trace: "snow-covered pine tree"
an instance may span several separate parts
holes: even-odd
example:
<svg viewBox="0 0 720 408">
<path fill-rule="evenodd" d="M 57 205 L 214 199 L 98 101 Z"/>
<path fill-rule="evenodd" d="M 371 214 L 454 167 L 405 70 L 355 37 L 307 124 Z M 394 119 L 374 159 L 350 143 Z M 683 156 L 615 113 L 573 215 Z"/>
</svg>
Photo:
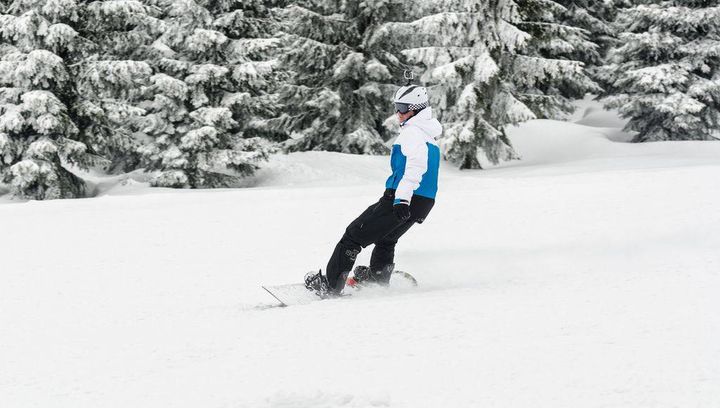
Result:
<svg viewBox="0 0 720 408">
<path fill-rule="evenodd" d="M 719 138 L 720 118 L 720 0 L 675 0 L 671 1 L 647 1 L 621 12 L 616 21 L 622 32 L 620 36 L 622 46 L 611 51 L 608 65 L 602 70 L 606 81 L 611 84 L 610 96 L 604 100 L 609 108 L 618 108 L 622 116 L 630 119 L 625 129 L 638 132 L 634 142 L 677 140 L 714 140 Z"/>
<path fill-rule="evenodd" d="M 581 63 L 568 58 L 569 50 L 586 45 L 582 30 L 557 23 L 558 15 L 564 8 L 551 0 L 426 0 L 412 3 L 406 10 L 407 22 L 387 23 L 375 36 L 376 41 L 391 39 L 405 47 L 404 55 L 422 70 L 421 82 L 429 86 L 435 110 L 445 126 L 445 133 L 441 142 L 445 158 L 459 165 L 461 169 L 480 168 L 485 164 L 518 158 L 505 134 L 505 126 L 538 117 L 552 117 L 571 108 L 567 98 L 598 87 L 584 74 Z"/>
<path fill-rule="evenodd" d="M 534 118 L 532 111 L 514 95 L 515 89 L 509 79 L 511 60 L 505 56 L 516 54 L 520 46 L 529 39 L 529 35 L 516 26 L 520 18 L 515 1 L 507 0 L 486 1 L 480 0 L 426 0 L 411 3 L 405 7 L 407 22 L 387 23 L 376 32 L 371 42 L 392 43 L 404 49 L 403 55 L 421 71 L 420 82 L 429 87 L 433 111 L 444 124 L 444 136 L 440 142 L 446 159 L 465 169 L 481 168 L 483 164 L 518 158 L 505 134 L 505 126 Z"/>
<path fill-rule="evenodd" d="M 518 54 L 511 57 L 510 77 L 515 87 L 518 98 L 530 108 L 538 118 L 558 118 L 561 114 L 574 111 L 570 99 L 581 98 L 588 92 L 600 92 L 601 88 L 588 76 L 581 61 L 576 59 L 585 57 L 591 60 L 599 61 L 598 45 L 591 41 L 587 30 L 562 23 L 563 16 L 569 11 L 555 0 L 516 0 L 521 20 L 517 26 L 532 36 L 523 46 Z"/>
<path fill-rule="evenodd" d="M 151 100 L 140 106 L 147 111 L 148 125 L 144 131 L 153 138 L 152 142 L 142 147 L 143 162 L 147 170 L 159 172 L 152 181 L 152 185 L 182 188 L 219 187 L 232 185 L 240 177 L 252 174 L 257 167 L 257 163 L 267 157 L 268 144 L 259 138 L 244 139 L 240 125 L 235 119 L 232 108 L 248 97 L 240 85 L 247 78 L 239 67 L 243 60 L 229 60 L 237 55 L 231 48 L 234 44 L 228 36 L 217 30 L 227 23 L 231 30 L 240 26 L 225 20 L 234 18 L 227 13 L 236 2 L 228 1 L 159 0 L 155 3 L 160 7 L 163 21 L 163 33 L 153 46 L 165 51 L 166 56 L 155 62 L 159 71 L 150 78 L 151 84 L 146 91 Z"/>
<path fill-rule="evenodd" d="M 76 98 L 68 65 L 74 63 L 78 52 L 78 33 L 73 27 L 78 20 L 78 6 L 74 0 L 18 0 L 5 3 L 0 18 L 0 171 L 3 181 L 9 184 L 14 194 L 21 197 L 35 199 L 70 198 L 84 196 L 85 183 L 68 169 L 69 164 L 84 167 L 91 163 L 92 159 L 85 144 L 79 141 L 79 130 L 70 111 Z"/>
<path fill-rule="evenodd" d="M 287 76 L 280 68 L 280 55 L 283 45 L 277 34 L 280 26 L 272 14 L 276 0 L 246 0 L 244 1 L 228 1 L 218 9 L 213 27 L 227 37 L 226 60 L 231 66 L 231 76 L 239 92 L 226 95 L 223 105 L 233 110 L 233 116 L 243 133 L 243 138 L 262 137 L 269 140 L 280 141 L 286 139 L 286 131 L 282 126 L 282 121 L 277 119 L 281 104 L 278 93 Z"/>
<path fill-rule="evenodd" d="M 145 111 L 138 107 L 143 98 L 143 91 L 154 71 L 148 62 L 162 57 L 166 51 L 155 43 L 163 28 L 162 22 L 154 16 L 160 12 L 157 8 L 139 1 L 127 0 L 92 1 L 82 7 L 80 34 L 87 40 L 88 56 L 73 68 L 78 91 L 81 99 L 77 106 L 78 122 L 84 141 L 109 161 L 109 171 L 128 171 L 136 169 L 140 161 L 138 149 L 144 141 L 142 131 Z"/>
<path fill-rule="evenodd" d="M 391 45 L 368 41 L 383 22 L 395 19 L 403 11 L 401 3 L 387 0 L 365 1 L 306 0 L 294 3 L 278 12 L 286 34 L 283 38 L 288 45 L 283 63 L 286 69 L 294 74 L 281 94 L 286 104 L 281 119 L 289 132 L 288 150 L 326 150 L 353 153 L 386 154 L 384 119 L 392 113 L 389 98 L 397 86 L 394 79 L 402 72 L 400 61 L 394 54 Z"/>
<path fill-rule="evenodd" d="M 559 4 L 564 6 L 565 10 L 561 15 L 561 21 L 564 25 L 582 28 L 586 32 L 581 34 L 586 45 L 582 47 L 574 47 L 568 56 L 575 60 L 579 60 L 590 66 L 601 65 L 608 48 L 616 43 L 616 36 L 611 24 L 615 17 L 618 9 L 628 5 L 629 0 L 555 0 Z"/>
</svg>

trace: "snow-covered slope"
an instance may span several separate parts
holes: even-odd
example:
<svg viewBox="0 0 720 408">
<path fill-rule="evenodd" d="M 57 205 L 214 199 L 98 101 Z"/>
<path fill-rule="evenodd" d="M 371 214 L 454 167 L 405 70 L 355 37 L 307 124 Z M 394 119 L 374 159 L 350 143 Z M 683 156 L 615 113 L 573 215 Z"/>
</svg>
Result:
<svg viewBox="0 0 720 408">
<path fill-rule="evenodd" d="M 610 142 L 623 134 L 615 127 L 594 128 L 578 123 L 534 121 L 514 129 L 510 136 L 524 160 L 483 171 L 460 171 L 444 166 L 437 205 L 426 222 L 410 231 L 397 248 L 398 267 L 413 272 L 422 283 L 417 291 L 332 300 L 288 308 L 266 308 L 274 302 L 258 285 L 297 281 L 307 270 L 322 267 L 347 223 L 379 197 L 388 169 L 387 158 L 312 152 L 275 157 L 249 189 L 188 191 L 148 189 L 136 178 L 127 177 L 125 184 L 99 180 L 97 199 L 0 204 L 0 407 L 296 407 L 711 407 L 720 406 L 720 207 L 720 143 L 663 143 L 638 145 Z M 369 260 L 369 247 L 358 258 L 362 264 Z M 586 111 L 576 121 L 594 117 Z"/>
</svg>

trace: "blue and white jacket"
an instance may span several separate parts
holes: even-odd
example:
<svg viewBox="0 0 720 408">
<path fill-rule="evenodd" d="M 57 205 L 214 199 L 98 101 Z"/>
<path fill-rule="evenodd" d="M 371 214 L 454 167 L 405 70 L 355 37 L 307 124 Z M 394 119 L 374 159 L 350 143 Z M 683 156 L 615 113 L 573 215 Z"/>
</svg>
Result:
<svg viewBox="0 0 720 408">
<path fill-rule="evenodd" d="M 431 107 L 427 107 L 406 121 L 402 123 L 399 135 L 393 145 L 391 156 L 391 163 L 392 175 L 386 180 L 386 189 L 395 189 L 395 203 L 404 200 L 412 203 L 413 195 L 434 200 L 438 189 L 438 175 L 440 160 L 440 150 L 435 138 L 439 137 L 442 133 L 442 127 L 438 120 L 432 117 Z"/>
</svg>

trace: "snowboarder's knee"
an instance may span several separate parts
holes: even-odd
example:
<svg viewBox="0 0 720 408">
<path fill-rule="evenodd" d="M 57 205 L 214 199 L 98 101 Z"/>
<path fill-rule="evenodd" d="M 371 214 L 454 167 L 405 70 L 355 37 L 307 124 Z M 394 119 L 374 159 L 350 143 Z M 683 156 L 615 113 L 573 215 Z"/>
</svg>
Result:
<svg viewBox="0 0 720 408">
<path fill-rule="evenodd" d="M 372 243 L 368 238 L 362 236 L 362 235 L 358 229 L 350 225 L 346 230 L 340 242 L 345 246 L 354 248 L 355 247 L 359 249 L 366 247 Z"/>
<path fill-rule="evenodd" d="M 355 250 L 359 252 L 363 246 L 360 242 L 359 242 L 350 234 L 346 233 L 346 235 L 345 233 L 340 241 L 340 244 L 347 250 Z"/>
</svg>

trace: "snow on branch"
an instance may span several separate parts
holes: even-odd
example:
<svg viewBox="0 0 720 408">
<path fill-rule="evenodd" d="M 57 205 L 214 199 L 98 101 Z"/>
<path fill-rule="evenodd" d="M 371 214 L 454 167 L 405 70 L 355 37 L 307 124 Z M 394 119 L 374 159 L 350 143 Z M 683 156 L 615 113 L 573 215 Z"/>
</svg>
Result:
<svg viewBox="0 0 720 408">
<path fill-rule="evenodd" d="M 651 27 L 657 27 L 661 28 L 665 31 L 670 31 L 682 34 L 694 33 L 701 27 L 706 33 L 717 35 L 720 31 L 720 6 L 695 8 L 689 7 L 671 6 L 656 4 L 649 5 L 640 5 L 635 7 L 620 15 L 618 23 L 628 27 L 628 31 L 641 32 Z"/>
<path fill-rule="evenodd" d="M 539 83 L 552 79 L 557 79 L 568 76 L 574 76 L 583 75 L 583 64 L 578 61 L 573 61 L 557 59 L 552 59 L 521 55 L 516 55 L 513 67 L 513 75 L 517 78 L 522 80 L 526 86 L 532 87 Z"/>
</svg>

